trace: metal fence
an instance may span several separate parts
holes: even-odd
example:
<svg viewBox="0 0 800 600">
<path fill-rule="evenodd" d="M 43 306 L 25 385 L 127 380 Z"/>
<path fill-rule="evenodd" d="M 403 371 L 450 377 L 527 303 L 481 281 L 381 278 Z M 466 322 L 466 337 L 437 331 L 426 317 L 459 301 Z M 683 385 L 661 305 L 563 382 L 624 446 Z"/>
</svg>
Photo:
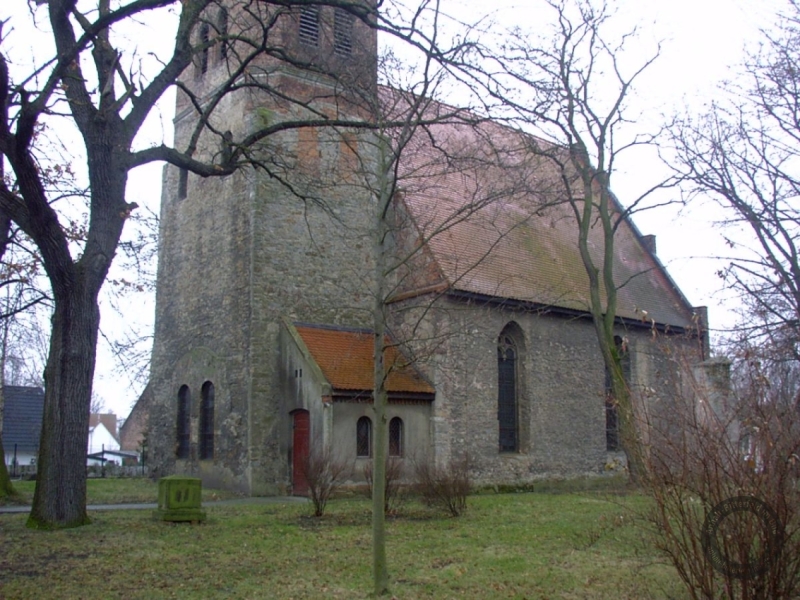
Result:
<svg viewBox="0 0 800 600">
<path fill-rule="evenodd" d="M 100 478 L 105 477 L 114 478 L 125 477 L 129 478 L 144 477 L 149 477 L 149 466 L 145 465 L 124 466 L 116 465 L 103 466 L 97 465 L 95 466 L 86 466 L 87 477 L 92 478 Z M 12 465 L 7 466 L 10 475 L 12 479 L 35 479 L 37 471 L 36 465 Z"/>
</svg>

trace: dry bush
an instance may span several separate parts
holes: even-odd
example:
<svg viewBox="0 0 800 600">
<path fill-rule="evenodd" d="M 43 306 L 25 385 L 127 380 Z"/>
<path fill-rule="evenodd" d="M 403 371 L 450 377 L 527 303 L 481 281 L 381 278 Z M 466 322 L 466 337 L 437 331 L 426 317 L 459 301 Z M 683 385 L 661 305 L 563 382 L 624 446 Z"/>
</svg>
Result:
<svg viewBox="0 0 800 600">
<path fill-rule="evenodd" d="M 775 402 L 758 387 L 770 385 L 766 378 L 757 387 L 747 386 L 723 402 L 695 384 L 695 393 L 672 401 L 667 418 L 651 424 L 651 441 L 647 487 L 655 502 L 646 520 L 653 526 L 655 543 L 676 568 L 691 597 L 695 599 L 736 599 L 795 598 L 800 592 L 800 508 L 797 489 L 798 459 L 800 451 L 800 418 L 796 404 Z"/>
<path fill-rule="evenodd" d="M 312 449 L 302 463 L 301 467 L 309 488 L 309 495 L 314 508 L 314 516 L 319 517 L 323 515 L 328 501 L 332 495 L 344 481 L 349 470 L 345 462 L 337 459 L 328 447 L 322 450 Z"/>
<path fill-rule="evenodd" d="M 418 489 L 423 501 L 429 506 L 439 508 L 447 512 L 452 516 L 459 516 L 464 513 L 467 507 L 467 498 L 472 489 L 472 483 L 469 471 L 469 458 L 465 455 L 459 458 L 451 460 L 447 466 L 437 467 L 427 461 L 414 461 L 415 477 Z"/>
<path fill-rule="evenodd" d="M 397 512 L 402 505 L 404 498 L 402 483 L 401 484 L 404 474 L 404 464 L 402 459 L 395 457 L 389 457 L 386 462 L 385 477 L 385 489 L 384 510 L 385 514 L 393 514 Z M 373 461 L 369 461 L 364 467 L 363 473 L 367 483 L 367 497 L 371 499 L 373 490 Z"/>
</svg>

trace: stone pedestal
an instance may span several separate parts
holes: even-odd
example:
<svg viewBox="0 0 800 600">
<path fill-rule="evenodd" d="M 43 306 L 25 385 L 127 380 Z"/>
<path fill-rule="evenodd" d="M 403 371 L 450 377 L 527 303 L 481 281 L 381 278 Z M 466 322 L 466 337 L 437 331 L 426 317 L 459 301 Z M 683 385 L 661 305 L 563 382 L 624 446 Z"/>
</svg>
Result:
<svg viewBox="0 0 800 600">
<path fill-rule="evenodd" d="M 159 479 L 158 508 L 153 514 L 154 519 L 176 522 L 199 522 L 206 520 L 206 513 L 201 507 L 201 492 L 202 486 L 201 479 L 175 475 Z"/>
</svg>

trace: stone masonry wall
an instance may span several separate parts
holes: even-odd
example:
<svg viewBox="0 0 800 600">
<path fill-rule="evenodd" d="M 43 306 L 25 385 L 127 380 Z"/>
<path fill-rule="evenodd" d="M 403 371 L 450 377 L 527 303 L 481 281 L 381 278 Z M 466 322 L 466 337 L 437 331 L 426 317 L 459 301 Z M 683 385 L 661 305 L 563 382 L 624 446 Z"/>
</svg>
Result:
<svg viewBox="0 0 800 600">
<path fill-rule="evenodd" d="M 250 169 L 222 179 L 188 176 L 187 198 L 178 198 L 178 169 L 165 168 L 158 281 L 156 331 L 151 378 L 154 396 L 151 421 L 154 473 L 186 473 L 256 494 L 273 494 L 285 491 L 290 472 L 280 442 L 288 415 L 283 414 L 277 380 L 279 319 L 354 325 L 368 325 L 372 264 L 368 234 L 370 203 L 357 177 L 343 168 L 353 162 L 353 144 L 367 156 L 371 146 L 350 134 L 309 128 L 276 135 L 262 151 L 275 158 L 275 171 L 283 180 Z M 215 460 L 197 461 L 200 388 L 206 380 L 215 383 Z M 175 461 L 177 391 L 185 383 L 192 391 L 192 459 Z M 223 113 L 230 115 L 230 127 L 255 127 L 268 98 L 247 92 L 228 97 Z M 183 113 L 176 120 L 176 138 L 179 145 L 192 123 L 192 114 Z M 307 81 L 287 76 L 283 87 L 308 85 Z"/>
<path fill-rule="evenodd" d="M 271 489 L 287 479 L 286 460 L 280 444 L 282 422 L 289 416 L 276 411 L 283 404 L 280 393 L 277 355 L 279 323 L 281 316 L 291 321 L 359 326 L 369 326 L 372 265 L 368 230 L 370 215 L 370 201 L 358 186 L 326 185 L 311 190 L 315 199 L 303 200 L 289 196 L 275 182 L 262 177 L 253 183 L 253 223 L 254 231 L 251 306 L 252 335 L 250 344 L 251 362 L 251 468 L 266 474 L 265 487 Z M 314 156 L 316 160 L 310 163 L 311 173 L 298 171 L 295 178 L 313 177 L 318 181 L 337 181 L 334 172 L 343 152 L 336 135 L 311 131 L 295 142 L 302 152 Z"/>
<path fill-rule="evenodd" d="M 561 477 L 603 472 L 608 462 L 621 457 L 620 453 L 606 452 L 605 421 L 605 372 L 592 324 L 588 318 L 570 318 L 550 314 L 481 306 L 460 300 L 440 298 L 424 311 L 434 322 L 419 326 L 413 317 L 415 311 L 405 310 L 406 331 L 411 324 L 423 335 L 438 342 L 429 347 L 406 340 L 421 367 L 435 383 L 437 394 L 433 407 L 432 424 L 435 461 L 440 465 L 467 452 L 477 482 L 485 484 L 520 484 L 544 477 Z M 692 345 L 679 338 L 654 337 L 647 328 L 619 328 L 619 335 L 626 338 L 632 357 L 631 386 L 637 402 L 647 405 L 647 410 L 662 410 L 679 390 L 681 378 L 679 362 L 668 347 Z M 518 365 L 520 451 L 501 454 L 498 450 L 497 400 L 498 396 L 497 343 L 501 331 L 511 322 L 518 324 L 524 338 Z M 416 299 L 417 305 L 426 306 L 426 300 Z"/>
</svg>

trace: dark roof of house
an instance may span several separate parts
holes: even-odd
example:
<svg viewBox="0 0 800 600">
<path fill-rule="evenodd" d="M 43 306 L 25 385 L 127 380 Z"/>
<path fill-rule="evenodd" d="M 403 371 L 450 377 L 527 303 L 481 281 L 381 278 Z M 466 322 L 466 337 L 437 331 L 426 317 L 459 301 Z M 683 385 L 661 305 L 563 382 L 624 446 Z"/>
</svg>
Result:
<svg viewBox="0 0 800 600">
<path fill-rule="evenodd" d="M 38 449 L 43 417 L 44 395 L 44 389 L 36 387 L 7 386 L 3 387 L 4 401 L 3 424 L 3 444 L 6 452 L 13 452 L 15 444 L 18 451 L 34 452 Z"/>
<path fill-rule="evenodd" d="M 450 124 L 436 125 L 417 135 L 401 160 L 400 198 L 422 241 L 420 256 L 407 279 L 406 293 L 435 288 L 449 290 L 583 312 L 589 311 L 589 282 L 578 247 L 578 225 L 553 161 L 541 156 L 542 141 L 491 121 L 474 126 Z M 630 220 L 625 218 L 615 234 L 614 274 L 618 293 L 617 317 L 691 329 L 695 321 L 694 311 Z M 595 265 L 603 264 L 603 230 L 597 219 L 589 231 L 588 246 Z M 567 152 L 550 144 L 550 155 Z M 615 218 L 623 210 L 614 202 Z M 534 142 L 539 145 L 536 153 L 530 149 Z M 578 184 L 572 195 L 581 194 Z"/>
<path fill-rule="evenodd" d="M 325 377 L 335 390 L 348 391 L 369 391 L 373 389 L 373 332 L 366 329 L 343 328 L 332 326 L 295 323 L 294 326 Z M 409 365 L 396 346 L 392 346 L 387 336 L 386 364 L 390 371 L 385 385 L 389 393 L 411 393 L 434 394 L 435 390 L 413 366 Z"/>
</svg>

